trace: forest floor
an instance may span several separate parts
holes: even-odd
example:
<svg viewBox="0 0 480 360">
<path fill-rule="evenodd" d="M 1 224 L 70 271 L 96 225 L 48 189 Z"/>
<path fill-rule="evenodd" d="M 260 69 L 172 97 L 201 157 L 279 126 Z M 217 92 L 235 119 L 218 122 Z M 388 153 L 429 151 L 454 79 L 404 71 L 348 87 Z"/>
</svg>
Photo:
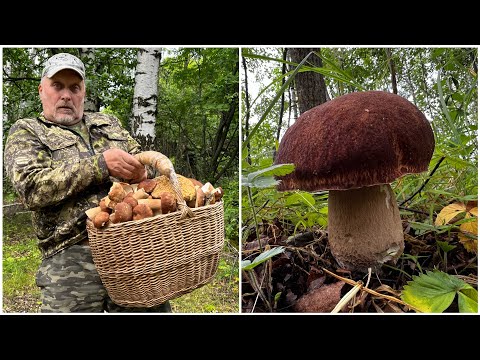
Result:
<svg viewBox="0 0 480 360">
<path fill-rule="evenodd" d="M 395 264 L 383 264 L 379 270 L 370 274 L 350 272 L 340 268 L 330 251 L 327 231 L 320 229 L 314 229 L 292 236 L 294 227 L 276 221 L 261 227 L 263 231 L 260 236 L 262 250 L 283 246 L 283 252 L 247 271 L 243 270 L 242 277 L 242 312 L 249 313 L 275 312 L 280 313 L 305 313 L 332 312 L 343 297 L 360 281 L 360 291 L 345 305 L 337 312 L 344 313 L 413 313 L 417 312 L 401 300 L 401 291 L 414 276 L 435 269 L 451 274 L 477 289 L 478 270 L 477 255 L 465 249 L 454 232 L 438 234 L 431 232 L 425 232 L 419 235 L 403 220 L 405 247 L 403 254 Z M 252 231 L 242 247 L 242 260 L 252 260 L 260 253 L 256 234 Z M 460 312 L 455 300 L 444 312 Z M 450 250 L 445 253 L 438 244 L 443 241 L 448 243 Z"/>
</svg>

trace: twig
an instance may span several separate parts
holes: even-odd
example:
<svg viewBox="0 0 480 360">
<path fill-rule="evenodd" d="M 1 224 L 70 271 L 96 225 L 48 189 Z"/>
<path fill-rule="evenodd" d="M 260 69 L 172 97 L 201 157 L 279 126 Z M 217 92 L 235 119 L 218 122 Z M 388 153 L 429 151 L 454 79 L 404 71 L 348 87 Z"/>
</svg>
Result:
<svg viewBox="0 0 480 360">
<path fill-rule="evenodd" d="M 345 294 L 335 307 L 331 312 L 332 313 L 338 313 L 355 295 L 363 286 L 363 282 L 362 281 L 358 281 L 352 289 L 346 294 Z"/>
<path fill-rule="evenodd" d="M 272 311 L 271 306 L 262 290 L 263 278 L 261 284 L 258 284 L 254 270 L 248 270 L 242 272 L 247 275 L 247 279 L 248 279 L 251 285 L 256 292 L 257 294 L 254 304 L 252 308 L 252 313 L 254 310 L 259 296 L 261 299 L 268 308 L 270 312 Z"/>
<path fill-rule="evenodd" d="M 437 163 L 430 173 L 428 177 L 424 182 L 421 187 L 410 196 L 410 197 L 403 201 L 398 205 L 399 207 L 403 205 L 407 202 L 409 201 L 416 195 L 424 188 L 431 178 L 432 176 L 438 168 L 445 158 L 445 156 L 442 156 Z"/>
<path fill-rule="evenodd" d="M 359 285 L 359 283 L 347 278 L 344 278 L 322 267 L 322 270 L 326 272 L 332 276 L 349 284 L 353 286 L 357 286 L 361 288 L 359 290 L 365 291 L 373 295 L 393 301 L 408 307 L 415 311 L 419 312 L 423 312 L 422 311 L 409 304 L 406 303 L 401 300 L 396 298 L 392 296 L 382 294 L 368 288 L 364 287 L 362 286 L 364 285 Z"/>
<path fill-rule="evenodd" d="M 261 252 L 263 252 L 263 250 L 260 239 L 258 231 L 259 231 L 258 224 L 256 217 L 255 209 L 250 187 L 247 187 L 248 198 L 250 202 L 251 208 L 252 206 L 253 217 L 255 225 L 255 232 L 256 236 L 259 246 Z"/>
<path fill-rule="evenodd" d="M 368 273 L 367 284 L 366 282 L 365 287 L 367 287 L 367 289 L 371 278 L 372 270 L 372 269 L 370 266 L 368 269 Z"/>
</svg>

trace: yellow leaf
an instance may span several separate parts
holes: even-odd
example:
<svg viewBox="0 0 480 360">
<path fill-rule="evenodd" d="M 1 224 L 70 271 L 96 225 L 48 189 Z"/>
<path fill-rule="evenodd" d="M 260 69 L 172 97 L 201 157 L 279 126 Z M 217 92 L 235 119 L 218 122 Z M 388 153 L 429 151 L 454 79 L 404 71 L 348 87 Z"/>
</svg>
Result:
<svg viewBox="0 0 480 360">
<path fill-rule="evenodd" d="M 477 253 L 478 249 L 478 240 L 473 239 L 466 236 L 461 233 L 458 234 L 460 243 L 464 246 L 465 249 L 469 252 Z"/>
<path fill-rule="evenodd" d="M 470 209 L 468 212 L 473 215 L 476 216 L 478 216 L 478 207 L 473 207 L 475 208 Z"/>
<path fill-rule="evenodd" d="M 478 228 L 477 230 L 478 224 L 478 222 L 476 218 L 474 219 L 476 220 L 472 221 L 463 223 L 460 225 L 460 230 L 465 233 L 469 233 L 473 235 L 477 235 L 478 233 Z M 473 217 L 468 214 L 465 217 L 465 219 L 471 218 Z"/>
<path fill-rule="evenodd" d="M 453 203 L 443 208 L 439 213 L 436 218 L 435 223 L 436 226 L 443 225 L 447 224 L 458 215 L 466 211 L 466 209 L 465 204 L 459 203 Z"/>
<path fill-rule="evenodd" d="M 478 235 L 478 222 L 476 217 L 475 220 L 470 222 L 466 222 L 460 225 L 460 231 L 461 231 L 458 235 L 460 241 L 467 251 L 477 253 L 478 245 L 478 241 L 476 238 Z M 470 218 L 472 217 L 468 212 L 464 218 Z"/>
</svg>

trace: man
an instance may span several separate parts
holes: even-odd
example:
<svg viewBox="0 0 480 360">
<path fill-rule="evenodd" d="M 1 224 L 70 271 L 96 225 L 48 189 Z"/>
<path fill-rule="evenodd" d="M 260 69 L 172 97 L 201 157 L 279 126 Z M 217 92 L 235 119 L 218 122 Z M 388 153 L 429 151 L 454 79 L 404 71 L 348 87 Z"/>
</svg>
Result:
<svg viewBox="0 0 480 360">
<path fill-rule="evenodd" d="M 85 67 L 81 60 L 67 53 L 60 53 L 49 58 L 45 64 L 38 89 L 43 111 L 37 118 L 21 119 L 11 126 L 5 147 L 4 162 L 7 173 L 25 206 L 32 211 L 33 223 L 42 257 L 42 262 L 36 277 L 36 284 L 41 288 L 42 312 L 172 312 L 169 302 L 150 308 L 124 308 L 113 303 L 101 282 L 94 265 L 86 231 L 86 210 L 98 205 L 100 199 L 106 196 L 114 180 L 137 183 L 147 177 L 147 170 L 132 154 L 140 152 L 140 146 L 120 124 L 115 117 L 99 113 L 84 113 L 85 90 Z"/>
</svg>

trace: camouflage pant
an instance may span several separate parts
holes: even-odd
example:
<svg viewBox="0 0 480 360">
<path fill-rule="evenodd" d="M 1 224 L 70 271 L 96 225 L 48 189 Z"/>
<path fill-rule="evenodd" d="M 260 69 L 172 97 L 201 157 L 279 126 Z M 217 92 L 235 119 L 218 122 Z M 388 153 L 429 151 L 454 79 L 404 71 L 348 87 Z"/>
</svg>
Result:
<svg viewBox="0 0 480 360">
<path fill-rule="evenodd" d="M 123 307 L 113 303 L 102 283 L 94 265 L 89 245 L 74 245 L 56 254 L 43 260 L 36 276 L 36 284 L 40 287 L 42 304 L 41 311 L 46 313 L 55 312 L 67 313 L 72 312 L 171 312 L 171 307 L 168 301 L 158 306 L 147 308 L 129 307 Z"/>
</svg>

